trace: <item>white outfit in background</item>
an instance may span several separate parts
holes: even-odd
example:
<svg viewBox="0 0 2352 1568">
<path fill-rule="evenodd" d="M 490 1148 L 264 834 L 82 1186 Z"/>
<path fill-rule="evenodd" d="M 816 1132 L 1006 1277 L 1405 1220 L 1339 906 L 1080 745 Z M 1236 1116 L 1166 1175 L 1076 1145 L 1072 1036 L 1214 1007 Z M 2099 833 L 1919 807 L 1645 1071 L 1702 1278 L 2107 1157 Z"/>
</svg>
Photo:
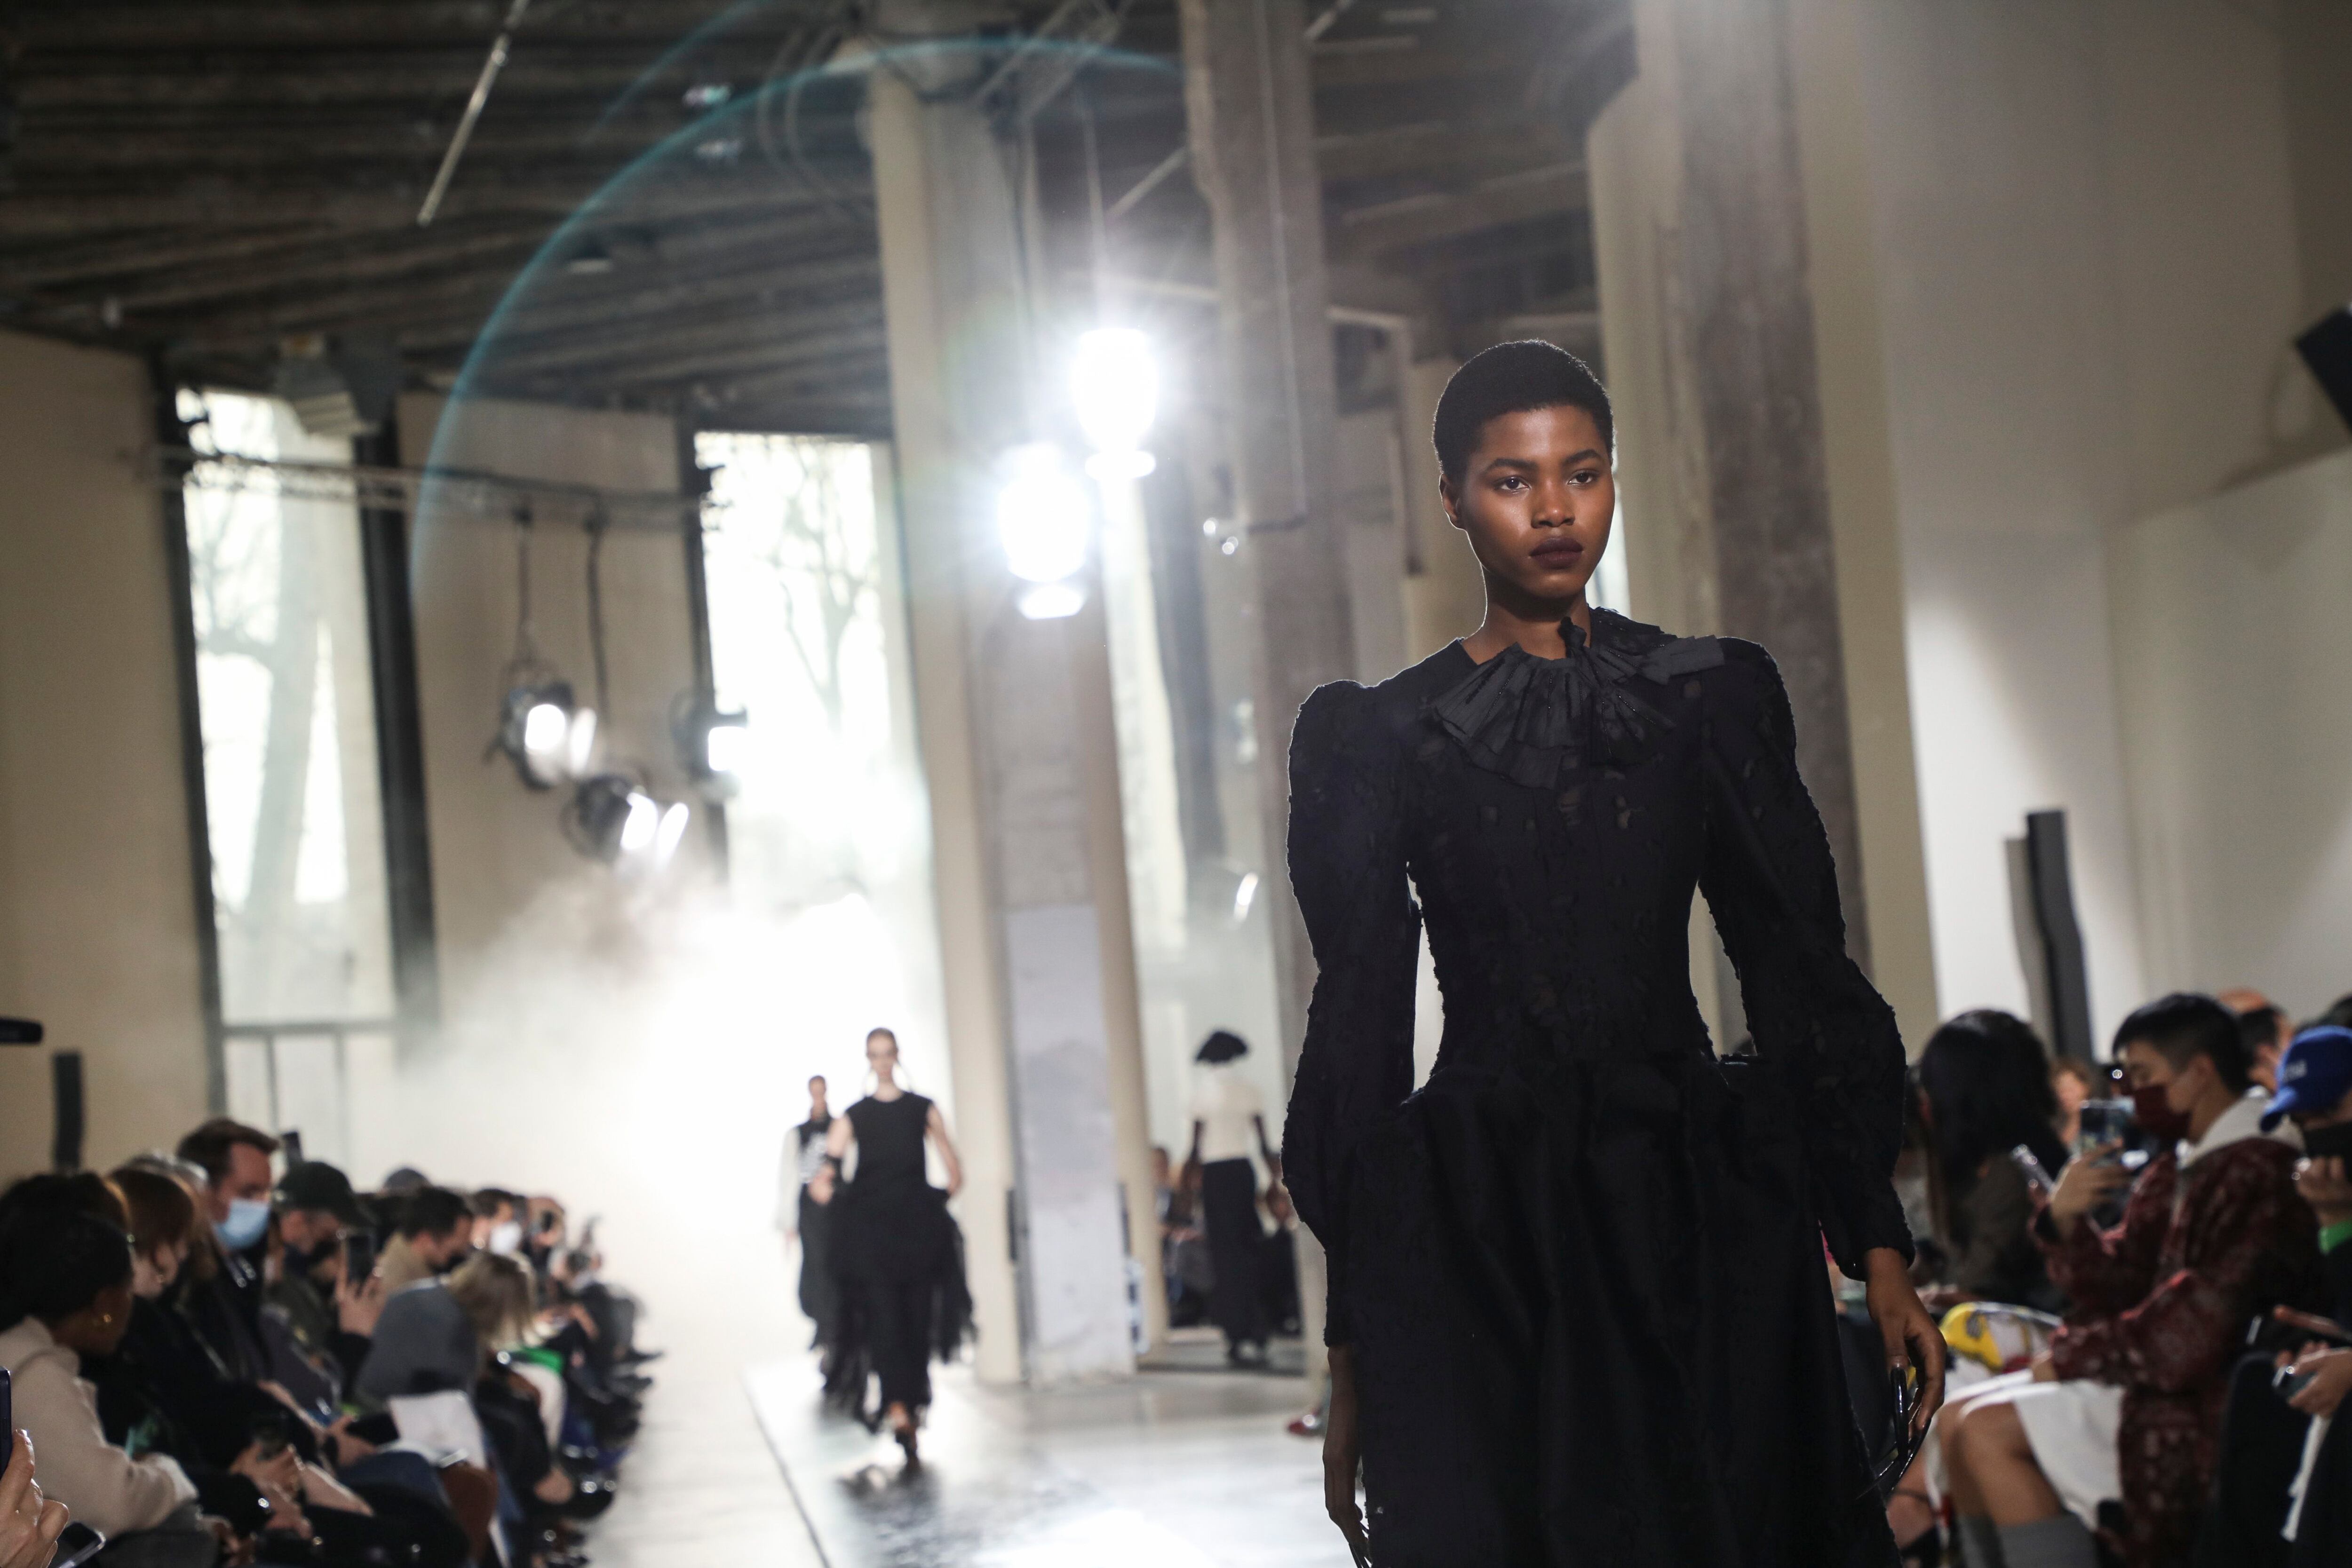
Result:
<svg viewBox="0 0 2352 1568">
<path fill-rule="evenodd" d="M 67 1504 L 74 1520 L 112 1537 L 159 1526 L 183 1504 L 195 1499 L 195 1490 L 174 1459 L 160 1454 L 136 1458 L 106 1441 L 97 1411 L 95 1388 L 79 1376 L 79 1354 L 57 1343 L 40 1321 L 28 1317 L 0 1336 L 0 1363 L 11 1375 L 14 1424 L 32 1434 L 38 1483 L 46 1496 Z"/>
<path fill-rule="evenodd" d="M 1223 1160 L 1251 1158 L 1256 1150 L 1255 1121 L 1264 1115 L 1264 1099 L 1259 1090 L 1237 1061 L 1202 1065 L 1197 1071 L 1192 1107 L 1192 1118 L 1202 1124 L 1199 1156 L 1203 1165 Z"/>
</svg>

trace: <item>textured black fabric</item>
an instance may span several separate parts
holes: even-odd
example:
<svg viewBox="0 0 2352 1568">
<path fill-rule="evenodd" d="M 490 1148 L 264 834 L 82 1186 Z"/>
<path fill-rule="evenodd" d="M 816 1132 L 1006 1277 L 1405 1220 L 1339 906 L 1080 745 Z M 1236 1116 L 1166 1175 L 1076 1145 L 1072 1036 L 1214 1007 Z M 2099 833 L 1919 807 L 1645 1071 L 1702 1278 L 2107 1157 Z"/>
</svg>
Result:
<svg viewBox="0 0 2352 1568">
<path fill-rule="evenodd" d="M 1904 1057 L 1891 1012 L 1846 955 L 1829 845 L 1795 768 L 1793 725 L 1779 675 L 1762 649 L 1734 640 L 1684 639 L 1596 612 L 1593 643 L 1548 662 L 1515 651 L 1481 667 L 1457 643 L 1378 687 L 1327 686 L 1304 706 L 1293 741 L 1291 874 L 1320 969 L 1286 1130 L 1286 1178 L 1330 1258 L 1330 1338 L 1356 1351 L 1374 1558 L 1386 1568 L 1481 1563 L 1807 1568 L 1895 1561 L 1849 1410 L 1821 1249 L 1857 1274 L 1870 1248 L 1910 1249 L 1891 1173 L 1899 1141 Z M 1688 985 L 1687 917 L 1701 884 L 1738 974 L 1759 1058 L 1717 1062 Z M 1445 1009 L 1442 1050 L 1428 1086 L 1411 1092 L 1416 931 L 1423 912 Z"/>
<path fill-rule="evenodd" d="M 952 1357 L 971 1333 L 971 1309 L 963 1267 L 961 1233 L 946 1207 L 946 1193 L 929 1185 L 925 1169 L 924 1139 L 932 1103 L 920 1095 L 904 1094 L 888 1101 L 867 1097 L 847 1111 L 856 1136 L 855 1176 L 838 1188 L 831 1206 L 830 1263 L 838 1295 L 826 1362 L 826 1393 L 835 1405 L 874 1423 L 892 1397 L 886 1393 L 879 1406 L 868 1406 L 869 1384 L 876 1373 L 886 1375 L 886 1387 L 919 1391 L 917 1398 L 897 1400 L 916 1406 L 929 1402 L 929 1359 Z"/>
<path fill-rule="evenodd" d="M 1267 1340 L 1260 1271 L 1265 1234 L 1258 1221 L 1255 1170 L 1250 1159 L 1208 1161 L 1202 1168 L 1202 1208 L 1213 1273 L 1211 1293 L 1211 1315 L 1231 1348 Z"/>
</svg>

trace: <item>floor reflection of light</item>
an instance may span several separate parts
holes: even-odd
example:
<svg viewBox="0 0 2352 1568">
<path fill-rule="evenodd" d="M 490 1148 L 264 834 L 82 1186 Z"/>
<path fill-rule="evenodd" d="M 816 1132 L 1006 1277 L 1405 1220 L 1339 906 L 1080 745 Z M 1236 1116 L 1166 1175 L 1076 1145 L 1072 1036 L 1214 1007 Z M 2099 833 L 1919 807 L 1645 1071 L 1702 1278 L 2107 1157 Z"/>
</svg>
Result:
<svg viewBox="0 0 2352 1568">
<path fill-rule="evenodd" d="M 1100 1568 L 1114 1562 L 1121 1568 L 1215 1568 L 1213 1561 L 1196 1548 L 1129 1509 L 1109 1509 L 1051 1527 L 1039 1539 L 982 1552 L 971 1559 L 977 1568 Z"/>
</svg>

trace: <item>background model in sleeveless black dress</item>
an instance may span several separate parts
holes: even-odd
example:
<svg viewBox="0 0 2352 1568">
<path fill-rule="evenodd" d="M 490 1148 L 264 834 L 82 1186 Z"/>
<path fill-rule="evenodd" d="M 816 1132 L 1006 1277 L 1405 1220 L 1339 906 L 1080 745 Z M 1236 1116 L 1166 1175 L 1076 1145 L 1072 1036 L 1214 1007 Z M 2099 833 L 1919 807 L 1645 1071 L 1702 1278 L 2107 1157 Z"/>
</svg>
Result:
<svg viewBox="0 0 2352 1568">
<path fill-rule="evenodd" d="M 1297 1207 L 1330 1253 L 1330 1340 L 1355 1348 L 1372 1554 L 1381 1568 L 1497 1564 L 1626 1568 L 1876 1568 L 1895 1559 L 1847 1402 L 1822 1246 L 1857 1277 L 1870 1248 L 1910 1249 L 1890 1175 L 1899 1140 L 1904 1056 L 1892 1014 L 1845 953 L 1830 849 L 1795 766 L 1791 714 L 1777 672 L 1761 648 L 1727 639 L 1683 639 L 1597 611 L 1590 645 L 1568 625 L 1569 657 L 1544 661 L 1514 647 L 1481 666 L 1457 643 L 1377 687 L 1326 686 L 1301 711 L 1293 745 L 1291 874 L 1320 969 L 1286 1126 L 1284 1161 Z M 1717 1061 L 1688 985 L 1687 925 L 1694 888 L 1703 888 L 1739 978 L 1759 1057 Z M 1423 917 L 1445 1005 L 1442 1047 L 1429 1083 L 1412 1092 L 1416 929 Z"/>
<path fill-rule="evenodd" d="M 826 1392 L 832 1401 L 873 1423 L 894 1402 L 918 1412 L 929 1402 L 929 1362 L 951 1358 L 971 1331 L 971 1302 L 965 1279 L 961 1232 L 946 1208 L 946 1192 L 929 1185 L 923 1144 L 932 1102 L 908 1092 L 888 1101 L 868 1096 L 848 1108 L 856 1145 L 854 1174 L 833 1199 L 832 1264 L 838 1294 L 835 1332 L 826 1362 Z M 869 1379 L 879 1382 L 878 1398 L 868 1406 Z"/>
</svg>

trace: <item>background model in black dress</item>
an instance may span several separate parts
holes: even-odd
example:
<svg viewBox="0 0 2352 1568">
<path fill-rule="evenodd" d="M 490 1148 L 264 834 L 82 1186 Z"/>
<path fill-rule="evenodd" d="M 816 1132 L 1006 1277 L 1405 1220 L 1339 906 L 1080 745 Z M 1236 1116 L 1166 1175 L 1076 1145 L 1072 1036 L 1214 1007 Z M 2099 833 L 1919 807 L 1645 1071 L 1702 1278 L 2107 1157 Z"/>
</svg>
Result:
<svg viewBox="0 0 2352 1568">
<path fill-rule="evenodd" d="M 905 1092 L 890 1099 L 864 1098 L 847 1110 L 856 1150 L 855 1173 L 832 1199 L 831 1264 L 838 1291 L 834 1335 L 826 1362 L 828 1397 L 874 1425 L 894 1405 L 916 1416 L 930 1402 L 929 1362 L 951 1357 L 971 1331 L 971 1302 L 965 1281 L 961 1232 L 946 1208 L 948 1193 L 929 1184 L 923 1148 L 933 1102 Z M 878 1402 L 868 1409 L 869 1378 L 879 1383 Z"/>
<path fill-rule="evenodd" d="M 1284 1145 L 1296 1204 L 1330 1253 L 1330 1341 L 1353 1347 L 1372 1557 L 1383 1568 L 1492 1563 L 1662 1568 L 1831 1568 L 1893 1563 L 1894 1551 L 1846 1400 L 1822 1248 L 1859 1278 L 1867 1249 L 1910 1246 L 1892 1182 L 1905 1061 L 1892 1013 L 1846 955 L 1828 843 L 1795 767 L 1792 717 L 1777 670 L 1753 643 L 1685 638 L 1595 610 L 1590 643 L 1566 622 L 1567 658 L 1542 660 L 1515 645 L 1481 665 L 1458 643 L 1379 686 L 1329 685 L 1307 701 L 1293 740 L 1291 873 L 1320 968 Z M 1739 978 L 1760 1059 L 1717 1061 L 1688 986 L 1687 923 L 1694 888 L 1703 888 Z M 1444 1040 L 1430 1082 L 1412 1092 L 1416 927 L 1423 915 L 1444 1001 Z"/>
</svg>

